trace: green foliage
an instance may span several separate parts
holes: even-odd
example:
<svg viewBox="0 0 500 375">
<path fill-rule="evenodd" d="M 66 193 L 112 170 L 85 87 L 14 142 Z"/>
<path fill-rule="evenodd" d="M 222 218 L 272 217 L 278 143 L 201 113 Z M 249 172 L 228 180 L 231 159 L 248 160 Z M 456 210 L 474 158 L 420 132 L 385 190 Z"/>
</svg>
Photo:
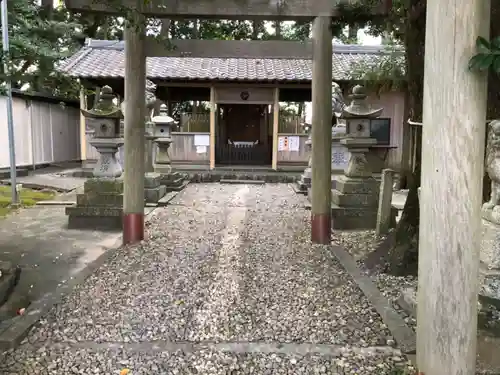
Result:
<svg viewBox="0 0 500 375">
<path fill-rule="evenodd" d="M 486 71 L 490 70 L 497 74 L 500 74 L 500 37 L 497 37 L 489 41 L 482 37 L 478 37 L 476 41 L 477 54 L 474 55 L 469 61 L 468 66 L 470 70 L 477 71 Z"/>
<path fill-rule="evenodd" d="M 378 93 L 394 90 L 400 90 L 404 88 L 406 83 L 406 74 L 404 52 L 396 46 L 386 46 L 383 54 L 378 56 L 374 55 L 357 61 L 351 65 L 350 75 L 353 80 L 361 81 L 366 87 Z"/>
<path fill-rule="evenodd" d="M 3 63 L 0 69 L 0 79 L 4 81 L 9 73 L 14 89 L 29 86 L 29 90 L 66 96 L 74 94 L 74 84 L 71 80 L 56 73 L 53 68 L 60 60 L 71 55 L 79 46 L 76 39 L 80 25 L 72 21 L 64 9 L 55 9 L 50 13 L 50 17 L 44 15 L 43 10 L 35 0 L 9 0 L 8 5 L 9 31 L 10 56 L 1 56 L 10 68 L 8 73 L 4 71 Z"/>
</svg>

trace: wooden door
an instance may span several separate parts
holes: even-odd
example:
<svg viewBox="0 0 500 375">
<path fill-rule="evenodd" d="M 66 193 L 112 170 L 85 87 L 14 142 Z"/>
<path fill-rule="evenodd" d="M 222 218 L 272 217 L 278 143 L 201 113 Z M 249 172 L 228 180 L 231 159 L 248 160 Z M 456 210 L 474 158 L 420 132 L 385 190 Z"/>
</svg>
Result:
<svg viewBox="0 0 500 375">
<path fill-rule="evenodd" d="M 254 142 L 260 140 L 260 133 L 261 115 L 262 111 L 260 105 L 242 104 L 236 104 L 227 107 L 226 112 L 226 116 L 227 138 L 233 141 L 248 142 Z"/>
</svg>

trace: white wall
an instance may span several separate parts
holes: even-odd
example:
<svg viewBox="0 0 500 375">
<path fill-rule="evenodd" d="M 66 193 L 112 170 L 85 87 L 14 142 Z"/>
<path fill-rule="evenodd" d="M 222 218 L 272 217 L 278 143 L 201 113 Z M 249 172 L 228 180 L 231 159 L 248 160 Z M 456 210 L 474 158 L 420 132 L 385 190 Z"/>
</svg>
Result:
<svg viewBox="0 0 500 375">
<path fill-rule="evenodd" d="M 79 120 L 79 109 L 58 104 L 47 103 L 36 99 L 26 99 L 13 97 L 13 109 L 14 131 L 16 162 L 16 166 L 28 166 L 49 163 L 56 163 L 80 159 Z M 0 168 L 8 168 L 10 164 L 7 116 L 6 97 L 0 96 Z"/>
</svg>

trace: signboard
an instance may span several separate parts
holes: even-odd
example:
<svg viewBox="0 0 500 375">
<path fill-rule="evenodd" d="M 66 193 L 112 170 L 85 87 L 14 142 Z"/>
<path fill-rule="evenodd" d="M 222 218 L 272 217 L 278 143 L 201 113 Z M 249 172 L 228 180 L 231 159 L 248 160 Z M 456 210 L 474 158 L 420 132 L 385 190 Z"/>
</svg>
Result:
<svg viewBox="0 0 500 375">
<path fill-rule="evenodd" d="M 300 147 L 300 137 L 296 136 L 280 136 L 278 139 L 278 151 L 299 151 Z"/>
<path fill-rule="evenodd" d="M 339 143 L 332 143 L 332 152 L 331 169 L 337 171 L 344 170 L 347 168 L 350 154 L 345 146 L 344 146 Z"/>
<path fill-rule="evenodd" d="M 210 136 L 207 134 L 195 134 L 194 137 L 194 146 L 203 146 L 207 147 L 210 146 Z"/>
</svg>

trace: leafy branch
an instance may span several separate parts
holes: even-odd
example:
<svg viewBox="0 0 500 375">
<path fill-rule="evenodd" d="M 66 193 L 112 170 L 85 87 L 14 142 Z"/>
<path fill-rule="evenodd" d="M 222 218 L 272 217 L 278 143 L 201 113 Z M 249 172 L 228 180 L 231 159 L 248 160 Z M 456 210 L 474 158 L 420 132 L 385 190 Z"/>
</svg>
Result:
<svg viewBox="0 0 500 375">
<path fill-rule="evenodd" d="M 356 61 L 351 64 L 350 71 L 350 77 L 352 80 L 361 81 L 363 85 L 379 94 L 385 92 L 404 88 L 407 80 L 406 76 L 405 59 L 403 51 L 399 48 L 395 46 L 387 46 L 381 55 L 373 55 Z"/>
<path fill-rule="evenodd" d="M 477 71 L 486 71 L 491 70 L 496 73 L 500 75 L 500 37 L 497 37 L 489 41 L 485 39 L 486 38 L 479 36 L 476 41 L 477 54 L 474 55 L 469 61 L 468 66 L 470 70 Z"/>
</svg>

